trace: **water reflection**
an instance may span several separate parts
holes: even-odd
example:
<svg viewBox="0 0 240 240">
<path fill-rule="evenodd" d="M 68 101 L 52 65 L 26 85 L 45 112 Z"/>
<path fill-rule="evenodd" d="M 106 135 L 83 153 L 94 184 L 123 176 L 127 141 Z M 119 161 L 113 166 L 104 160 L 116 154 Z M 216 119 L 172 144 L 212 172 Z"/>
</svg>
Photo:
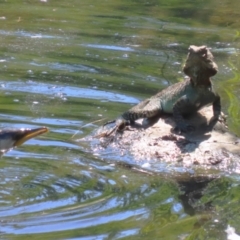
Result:
<svg viewBox="0 0 240 240">
<path fill-rule="evenodd" d="M 10 82 L 1 82 L 4 91 L 13 92 L 11 91 L 17 92 L 15 91 L 20 92 L 35 93 L 40 94 L 49 95 L 61 98 L 65 101 L 67 97 L 72 97 L 85 98 L 94 99 L 98 100 L 99 99 L 102 101 L 110 101 L 126 103 L 137 103 L 138 101 L 137 99 L 133 97 L 115 93 L 104 91 L 92 89 L 88 89 L 77 87 L 67 86 L 56 84 L 55 85 L 48 83 L 47 84 L 38 82 L 31 81 L 27 81 L 27 83 L 26 83 L 22 81 L 18 81 L 16 82 L 12 81 Z"/>
<path fill-rule="evenodd" d="M 124 51 L 132 52 L 135 50 L 129 47 L 113 46 L 106 45 L 90 44 L 82 44 L 82 46 L 93 48 L 95 48 L 107 50 Z"/>
<path fill-rule="evenodd" d="M 39 38 L 45 38 L 49 39 L 54 38 L 63 38 L 60 36 L 54 36 L 48 35 L 44 35 L 37 33 L 33 33 L 25 31 L 8 31 L 0 30 L 0 35 L 12 36 L 21 37 Z"/>
</svg>

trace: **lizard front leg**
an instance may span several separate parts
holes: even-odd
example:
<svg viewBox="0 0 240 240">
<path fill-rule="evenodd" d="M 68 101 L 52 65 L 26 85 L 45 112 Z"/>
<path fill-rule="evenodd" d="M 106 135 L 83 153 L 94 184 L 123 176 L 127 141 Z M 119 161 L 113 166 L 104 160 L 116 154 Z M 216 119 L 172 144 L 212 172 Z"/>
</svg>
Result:
<svg viewBox="0 0 240 240">
<path fill-rule="evenodd" d="M 224 115 L 222 117 L 221 112 L 221 105 L 220 98 L 217 94 L 213 103 L 213 116 L 210 120 L 209 125 L 211 126 L 215 125 L 215 123 L 219 120 L 221 122 L 225 122 Z"/>
<path fill-rule="evenodd" d="M 221 114 L 221 107 L 220 96 L 216 95 L 215 101 L 213 103 L 213 118 L 217 120 Z"/>
<path fill-rule="evenodd" d="M 182 132 L 192 131 L 195 128 L 191 125 L 187 124 L 182 115 L 183 111 L 184 113 L 183 109 L 187 109 L 189 108 L 191 109 L 193 107 L 189 100 L 186 96 L 184 96 L 182 97 L 176 101 L 176 102 L 173 106 L 173 116 L 175 120 L 176 124 L 176 128 Z"/>
</svg>

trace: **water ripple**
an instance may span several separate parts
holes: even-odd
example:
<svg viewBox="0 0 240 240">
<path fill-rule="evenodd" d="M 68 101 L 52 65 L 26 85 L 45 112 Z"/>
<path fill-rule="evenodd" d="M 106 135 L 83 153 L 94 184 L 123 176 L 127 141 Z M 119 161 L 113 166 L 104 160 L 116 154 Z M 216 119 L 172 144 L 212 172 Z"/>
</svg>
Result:
<svg viewBox="0 0 240 240">
<path fill-rule="evenodd" d="M 33 93 L 48 95 L 55 96 L 55 97 L 59 96 L 59 92 L 62 95 L 70 97 L 74 97 L 90 99 L 96 99 L 104 101 L 118 102 L 127 103 L 136 103 L 140 102 L 136 98 L 117 93 L 112 93 L 107 91 L 91 89 L 89 88 L 82 88 L 70 86 L 48 84 L 38 82 L 30 81 L 26 82 L 28 83 L 21 81 L 10 81 L 12 82 L 5 81 L 1 81 L 0 83 L 3 87 L 4 91 L 13 92 L 13 91 Z"/>
<path fill-rule="evenodd" d="M 0 30 L 0 35 L 10 36 L 25 37 L 36 38 L 55 39 L 53 38 L 57 39 L 64 38 L 60 36 L 47 35 L 45 34 L 33 33 L 25 31 L 10 31 Z"/>
<path fill-rule="evenodd" d="M 86 217 L 86 213 L 85 211 L 89 212 L 89 208 L 85 209 L 80 208 L 71 213 L 70 212 L 62 213 L 62 217 L 57 214 L 49 215 L 45 215 L 37 217 L 31 217 L 20 222 L 14 220 L 8 223 L 8 225 L 0 227 L 0 231 L 7 233 L 24 234 L 43 233 L 57 231 L 61 230 L 61 231 L 73 229 L 81 229 L 115 222 L 116 221 L 125 221 L 133 217 L 139 218 L 139 220 L 146 219 L 148 216 L 147 210 L 143 208 L 132 210 L 122 211 L 117 213 L 98 216 L 92 216 Z M 92 208 L 90 212 L 94 211 Z M 91 214 L 87 214 L 88 215 L 92 215 Z"/>
<path fill-rule="evenodd" d="M 93 48 L 108 50 L 121 51 L 126 51 L 131 52 L 136 51 L 133 48 L 120 46 L 107 45 L 93 44 L 81 44 L 81 46 L 83 46 Z"/>
</svg>

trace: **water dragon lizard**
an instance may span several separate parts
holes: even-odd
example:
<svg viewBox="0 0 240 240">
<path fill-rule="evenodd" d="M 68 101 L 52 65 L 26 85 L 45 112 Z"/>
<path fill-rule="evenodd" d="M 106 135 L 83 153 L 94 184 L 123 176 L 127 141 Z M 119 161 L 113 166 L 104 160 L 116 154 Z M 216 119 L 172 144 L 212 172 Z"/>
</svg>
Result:
<svg viewBox="0 0 240 240">
<path fill-rule="evenodd" d="M 155 95 L 141 102 L 122 114 L 120 117 L 113 121 L 109 122 L 104 125 L 115 122 L 115 126 L 106 133 L 98 135 L 98 137 L 109 136 L 116 131 L 124 129 L 125 126 L 133 124 L 137 119 L 144 118 L 151 118 L 166 113 L 172 114 L 176 124 L 176 128 L 181 132 L 193 131 L 192 125 L 187 124 L 183 117 L 184 115 L 193 113 L 205 106 L 212 104 L 213 108 L 213 116 L 212 120 L 217 120 L 221 113 L 220 97 L 213 89 L 210 77 L 214 76 L 218 70 L 217 64 L 213 60 L 213 56 L 209 49 L 205 46 L 197 46 L 191 45 L 188 50 L 189 50 L 187 58 L 182 71 L 189 77 L 183 81 L 174 84 L 161 91 Z"/>
</svg>

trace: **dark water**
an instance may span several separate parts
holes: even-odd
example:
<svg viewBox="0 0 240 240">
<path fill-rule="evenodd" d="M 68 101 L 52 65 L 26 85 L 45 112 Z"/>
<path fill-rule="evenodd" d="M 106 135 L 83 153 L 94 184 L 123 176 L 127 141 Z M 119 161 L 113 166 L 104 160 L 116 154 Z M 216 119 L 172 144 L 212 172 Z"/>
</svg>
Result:
<svg viewBox="0 0 240 240">
<path fill-rule="evenodd" d="M 223 111 L 229 115 L 229 128 L 240 136 L 239 109 L 239 47 L 240 34 L 239 13 L 239 4 L 238 0 L 224 1 L 130 1 L 73 1 L 60 0 L 36 1 L 13 1 L 0 1 L 0 95 L 1 99 L 0 112 L 1 127 L 31 127 L 48 126 L 51 133 L 29 141 L 21 147 L 6 154 L 0 161 L 0 239 L 7 239 L 134 239 L 227 239 L 225 230 L 229 224 L 240 234 L 240 182 L 239 173 L 216 173 L 207 177 L 192 178 L 189 183 L 189 173 L 176 175 L 159 164 L 158 174 L 142 170 L 140 162 L 134 162 L 135 168 L 131 168 L 126 164 L 117 162 L 118 156 L 111 158 L 92 153 L 87 146 L 80 145 L 76 140 L 90 133 L 100 125 L 99 119 L 113 119 L 138 101 L 151 95 L 168 85 L 181 80 L 183 76 L 181 70 L 189 45 L 207 45 L 211 48 L 219 67 L 219 73 L 214 79 L 215 87 L 222 96 Z"/>
</svg>

